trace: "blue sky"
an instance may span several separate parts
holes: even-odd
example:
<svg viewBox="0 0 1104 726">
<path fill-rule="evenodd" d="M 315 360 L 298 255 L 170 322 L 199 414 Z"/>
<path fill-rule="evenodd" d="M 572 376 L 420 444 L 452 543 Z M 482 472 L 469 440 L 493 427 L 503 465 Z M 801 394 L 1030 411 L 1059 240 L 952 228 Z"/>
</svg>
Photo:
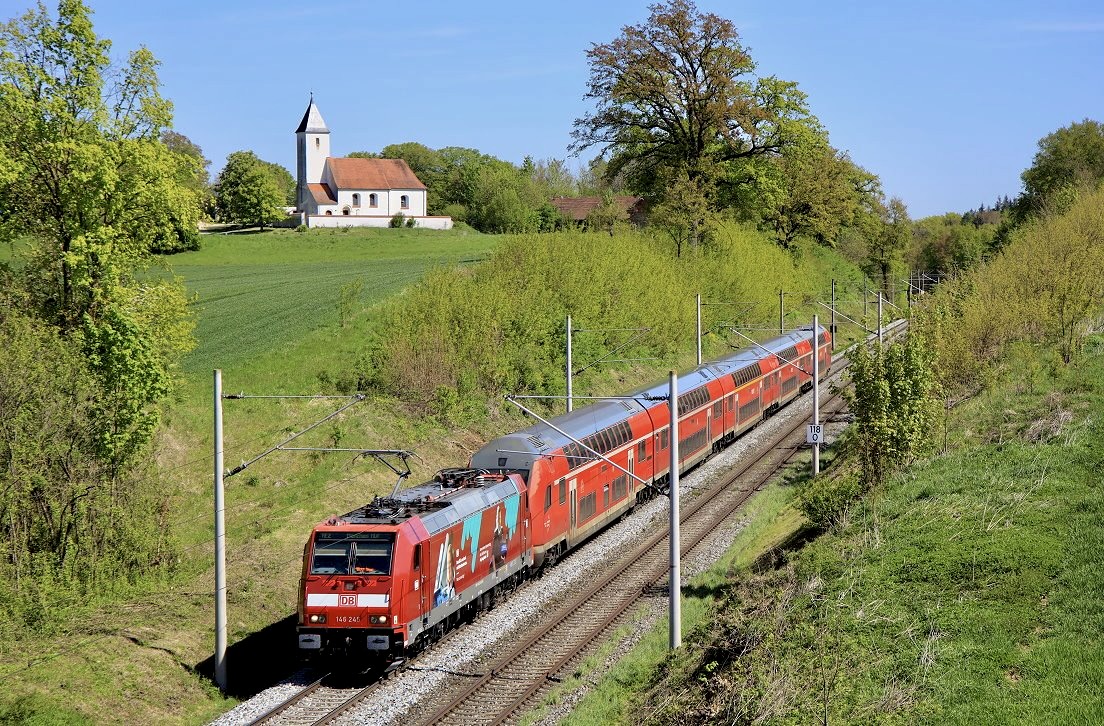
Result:
<svg viewBox="0 0 1104 726">
<path fill-rule="evenodd" d="M 332 154 L 379 149 L 390 143 L 417 141 L 432 147 L 467 146 L 519 164 L 524 156 L 565 158 L 573 120 L 586 112 L 587 47 L 614 39 L 624 25 L 642 22 L 648 15 L 647 2 L 561 0 L 554 3 L 436 0 L 417 2 L 341 1 L 308 4 L 283 0 L 147 0 L 89 0 L 98 35 L 111 39 L 117 59 L 143 43 L 161 60 L 163 91 L 175 104 L 176 129 L 201 146 L 217 174 L 228 153 L 245 148 L 294 172 L 294 131 L 312 91 L 331 130 Z M 835 145 L 882 179 L 886 194 L 902 197 L 914 217 L 968 209 L 1020 191 L 1020 172 L 1030 164 L 1040 137 L 1085 117 L 1104 122 L 1104 4 L 1095 1 L 919 2 L 731 2 L 699 0 L 698 8 L 733 20 L 760 73 L 798 82 Z M 9 18 L 32 6 L 27 0 L 0 0 L 0 17 Z"/>
</svg>

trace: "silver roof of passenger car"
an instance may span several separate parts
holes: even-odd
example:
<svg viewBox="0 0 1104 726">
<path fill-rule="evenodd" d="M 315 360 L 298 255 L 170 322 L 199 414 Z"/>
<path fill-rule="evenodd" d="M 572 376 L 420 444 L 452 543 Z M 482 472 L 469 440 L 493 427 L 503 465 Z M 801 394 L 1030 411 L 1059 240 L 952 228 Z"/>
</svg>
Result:
<svg viewBox="0 0 1104 726">
<path fill-rule="evenodd" d="M 471 466 L 494 468 L 504 452 L 510 453 L 521 452 L 534 456 L 558 449 L 570 442 L 570 438 L 555 430 L 554 426 L 578 440 L 607 428 L 624 419 L 628 413 L 668 405 L 665 399 L 669 392 L 669 381 L 661 381 L 633 391 L 620 400 L 600 400 L 548 419 L 550 425 L 540 422 L 521 430 L 490 441 L 472 457 Z M 811 336 L 811 326 L 805 329 L 796 330 L 757 345 L 739 349 L 731 354 L 678 375 L 679 396 L 710 381 L 736 372 L 759 361 L 768 352 L 776 354 Z"/>
</svg>

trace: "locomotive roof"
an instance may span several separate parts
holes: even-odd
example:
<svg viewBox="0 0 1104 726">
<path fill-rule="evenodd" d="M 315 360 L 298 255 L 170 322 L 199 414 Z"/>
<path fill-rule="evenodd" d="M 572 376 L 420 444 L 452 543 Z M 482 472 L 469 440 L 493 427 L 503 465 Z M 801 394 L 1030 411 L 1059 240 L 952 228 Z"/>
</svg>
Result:
<svg viewBox="0 0 1104 726">
<path fill-rule="evenodd" d="M 469 515 L 505 500 L 519 491 L 515 481 L 503 475 L 468 469 L 448 469 L 440 471 L 431 481 L 402 490 L 387 498 L 378 497 L 371 502 L 338 518 L 350 524 L 380 524 L 393 525 L 415 516 L 419 516 L 427 530 L 432 534 L 465 519 Z"/>
<path fill-rule="evenodd" d="M 669 382 L 661 381 L 633 391 L 626 397 L 639 397 L 638 400 L 608 400 L 595 402 L 549 419 L 552 424 L 578 439 L 605 429 L 626 418 L 627 413 L 646 410 L 657 405 L 667 405 L 662 401 L 647 401 L 648 397 L 666 397 L 669 391 Z M 741 349 L 678 376 L 678 388 L 680 395 L 718 378 L 739 371 L 763 358 L 766 350 L 777 354 L 811 337 L 811 325 L 807 328 L 791 331 L 768 341 Z M 472 457 L 472 466 L 493 467 L 504 449 L 512 453 L 524 453 L 536 456 L 563 446 L 571 440 L 545 423 L 539 422 L 526 428 L 491 441 Z"/>
</svg>

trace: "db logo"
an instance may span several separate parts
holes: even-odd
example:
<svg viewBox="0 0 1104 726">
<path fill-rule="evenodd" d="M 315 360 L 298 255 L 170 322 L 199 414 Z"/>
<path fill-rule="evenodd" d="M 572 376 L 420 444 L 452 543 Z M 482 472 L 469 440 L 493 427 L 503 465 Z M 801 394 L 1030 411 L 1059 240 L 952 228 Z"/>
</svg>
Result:
<svg viewBox="0 0 1104 726">
<path fill-rule="evenodd" d="M 354 594 L 339 594 L 339 599 L 338 606 L 356 606 L 357 600 L 357 596 Z"/>
</svg>

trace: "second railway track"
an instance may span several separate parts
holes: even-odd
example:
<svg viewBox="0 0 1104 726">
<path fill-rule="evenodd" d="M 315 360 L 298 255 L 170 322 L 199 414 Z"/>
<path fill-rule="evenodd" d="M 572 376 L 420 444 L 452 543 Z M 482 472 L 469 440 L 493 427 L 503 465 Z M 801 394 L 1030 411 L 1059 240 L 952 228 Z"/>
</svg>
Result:
<svg viewBox="0 0 1104 726">
<path fill-rule="evenodd" d="M 479 674 L 456 686 L 448 701 L 424 717 L 410 721 L 425 724 L 506 724 L 535 706 L 545 691 L 572 671 L 581 660 L 630 616 L 634 609 L 658 581 L 666 582 L 669 569 L 669 538 L 665 527 L 659 529 L 580 595 L 563 605 L 559 610 L 502 655 L 491 660 Z M 804 419 L 799 417 L 760 448 L 760 453 L 721 481 L 687 503 L 681 517 L 681 552 L 684 557 L 743 506 L 745 502 L 797 456 L 804 442 Z M 834 395 L 821 409 L 829 417 L 843 408 L 843 401 Z"/>
</svg>

